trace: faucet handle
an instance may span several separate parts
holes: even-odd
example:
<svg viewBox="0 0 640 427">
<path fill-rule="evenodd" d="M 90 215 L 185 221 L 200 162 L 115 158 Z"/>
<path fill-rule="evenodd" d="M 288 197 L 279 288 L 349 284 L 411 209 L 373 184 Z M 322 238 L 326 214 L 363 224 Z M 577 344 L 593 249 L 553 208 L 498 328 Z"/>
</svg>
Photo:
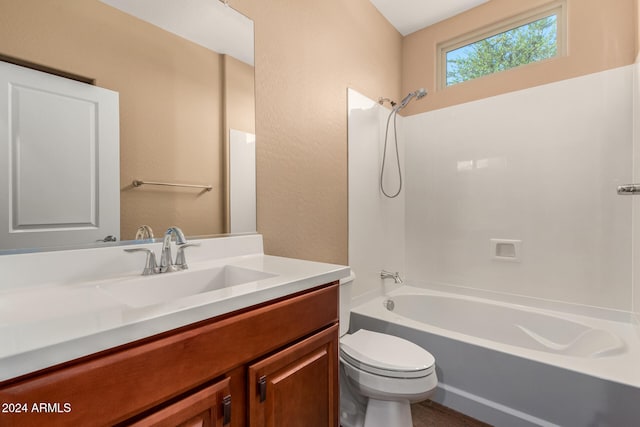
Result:
<svg viewBox="0 0 640 427">
<path fill-rule="evenodd" d="M 200 243 L 186 243 L 178 246 L 178 250 L 176 256 L 175 266 L 180 269 L 184 270 L 188 269 L 188 266 L 186 262 L 186 258 L 184 253 L 184 249 L 188 247 L 199 246 L 200 246 Z"/>
<path fill-rule="evenodd" d="M 124 249 L 124 251 L 129 253 L 138 252 L 145 252 L 147 255 L 145 266 L 142 273 L 143 276 L 155 274 L 159 272 L 158 269 L 155 253 L 151 250 L 146 248 L 133 248 L 129 249 Z"/>
</svg>

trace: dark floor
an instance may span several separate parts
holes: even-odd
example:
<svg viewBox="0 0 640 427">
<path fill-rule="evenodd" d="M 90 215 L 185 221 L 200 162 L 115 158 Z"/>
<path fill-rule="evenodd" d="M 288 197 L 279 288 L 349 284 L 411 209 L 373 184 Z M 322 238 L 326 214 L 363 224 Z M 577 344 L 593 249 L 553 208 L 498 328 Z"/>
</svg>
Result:
<svg viewBox="0 0 640 427">
<path fill-rule="evenodd" d="M 425 401 L 411 406 L 414 427 L 491 427 L 490 425 L 482 422 L 434 402 L 430 400 Z"/>
</svg>

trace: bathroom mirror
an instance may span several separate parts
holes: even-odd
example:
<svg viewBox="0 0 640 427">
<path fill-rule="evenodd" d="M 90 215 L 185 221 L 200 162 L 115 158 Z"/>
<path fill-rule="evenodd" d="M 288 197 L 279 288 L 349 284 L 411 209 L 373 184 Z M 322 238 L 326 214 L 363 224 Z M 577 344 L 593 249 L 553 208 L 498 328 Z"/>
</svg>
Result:
<svg viewBox="0 0 640 427">
<path fill-rule="evenodd" d="M 143 224 L 151 226 L 157 238 L 170 226 L 179 225 L 187 236 L 215 236 L 235 232 L 255 232 L 255 226 L 233 227 L 230 196 L 236 187 L 255 191 L 255 169 L 249 174 L 246 168 L 256 159 L 231 159 L 231 152 L 247 153 L 247 149 L 232 150 L 231 134 L 243 144 L 255 143 L 255 116 L 252 21 L 219 0 L 59 0 L 44 2 L 40 0 L 0 0 L 0 54 L 46 68 L 66 72 L 91 80 L 97 86 L 118 92 L 120 107 L 120 237 L 118 245 L 134 239 L 138 227 Z M 242 224 L 255 224 L 255 194 L 233 199 L 237 210 L 242 211 Z M 211 186 L 211 190 L 197 188 L 149 185 L 135 186 L 134 181 Z M 237 161 L 241 162 L 245 182 L 234 187 L 231 171 Z M 50 241 L 41 241 L 31 249 L 54 249 L 58 244 Z M 82 246 L 113 244 L 87 241 Z"/>
</svg>

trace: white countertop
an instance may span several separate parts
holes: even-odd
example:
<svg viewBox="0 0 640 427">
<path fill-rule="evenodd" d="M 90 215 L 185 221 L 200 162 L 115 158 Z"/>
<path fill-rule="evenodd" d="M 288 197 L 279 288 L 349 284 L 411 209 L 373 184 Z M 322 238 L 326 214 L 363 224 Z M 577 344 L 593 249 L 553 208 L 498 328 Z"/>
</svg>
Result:
<svg viewBox="0 0 640 427">
<path fill-rule="evenodd" d="M 140 307 L 129 306 L 101 290 L 101 286 L 107 281 L 128 280 L 138 276 L 139 272 L 129 271 L 125 273 L 110 271 L 90 280 L 84 274 L 79 281 L 76 274 L 68 274 L 63 278 L 43 280 L 34 276 L 32 281 L 44 283 L 22 283 L 17 287 L 4 285 L 0 290 L 0 381 L 5 380 L 203 320 L 319 286 L 349 276 L 349 267 L 337 265 L 263 255 L 261 236 L 241 237 L 250 243 L 250 250 L 229 250 L 232 256 L 224 257 L 226 243 L 237 244 L 235 238 L 208 239 L 201 252 L 194 251 L 193 262 L 188 258 L 190 270 L 162 274 L 188 279 L 189 275 L 202 270 L 228 265 L 269 273 L 270 277 L 264 279 L 188 296 L 174 300 Z M 90 256 L 80 251 L 63 251 L 68 253 L 10 255 L 14 257 L 33 257 L 28 260 L 17 258 L 12 261 L 0 256 L 0 271 L 6 279 L 16 277 L 16 282 L 24 277 L 11 266 L 31 265 L 31 269 L 39 269 L 35 261 L 45 262 L 50 257 L 77 259 Z M 112 256 L 121 256 L 122 248 L 110 248 Z M 144 257 L 140 256 L 136 258 L 140 271 L 144 263 Z M 105 253 L 94 249 L 101 259 Z M 101 270 L 97 263 L 94 270 Z"/>
</svg>

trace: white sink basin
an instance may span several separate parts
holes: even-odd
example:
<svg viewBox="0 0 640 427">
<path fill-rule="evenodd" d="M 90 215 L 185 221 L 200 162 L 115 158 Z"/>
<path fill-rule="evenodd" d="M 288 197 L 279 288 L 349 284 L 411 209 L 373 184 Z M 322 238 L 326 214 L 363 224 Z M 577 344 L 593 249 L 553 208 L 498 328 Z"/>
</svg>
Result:
<svg viewBox="0 0 640 427">
<path fill-rule="evenodd" d="M 159 274 L 151 276 L 142 276 L 122 281 L 117 281 L 98 285 L 98 288 L 123 304 L 136 308 L 173 301 L 185 297 L 257 281 L 277 276 L 275 274 L 229 265 L 201 270 L 189 270 L 177 272 Z"/>
</svg>

